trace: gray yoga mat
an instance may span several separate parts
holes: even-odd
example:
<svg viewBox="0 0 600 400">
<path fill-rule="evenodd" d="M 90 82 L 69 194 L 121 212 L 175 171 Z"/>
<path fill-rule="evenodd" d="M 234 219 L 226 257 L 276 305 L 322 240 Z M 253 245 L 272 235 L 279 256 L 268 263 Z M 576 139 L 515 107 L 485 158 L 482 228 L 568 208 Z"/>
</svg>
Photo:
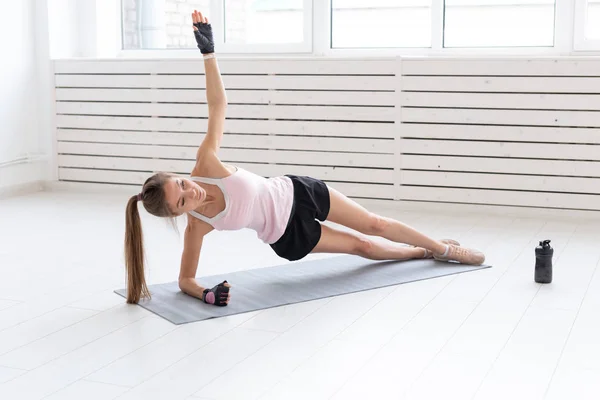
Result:
<svg viewBox="0 0 600 400">
<path fill-rule="evenodd" d="M 177 325 L 230 315 L 345 294 L 388 286 L 488 268 L 488 265 L 472 266 L 449 262 L 441 262 L 430 259 L 401 261 L 374 261 L 351 255 L 345 255 L 297 262 L 289 264 L 196 278 L 203 287 L 212 287 L 226 279 L 232 286 L 231 291 L 232 300 L 227 306 L 221 307 L 205 304 L 200 300 L 181 292 L 176 281 L 162 284 L 150 285 L 151 299 L 140 301 L 140 306 L 168 320 Z M 119 289 L 114 292 L 126 298 L 126 289 Z"/>
</svg>

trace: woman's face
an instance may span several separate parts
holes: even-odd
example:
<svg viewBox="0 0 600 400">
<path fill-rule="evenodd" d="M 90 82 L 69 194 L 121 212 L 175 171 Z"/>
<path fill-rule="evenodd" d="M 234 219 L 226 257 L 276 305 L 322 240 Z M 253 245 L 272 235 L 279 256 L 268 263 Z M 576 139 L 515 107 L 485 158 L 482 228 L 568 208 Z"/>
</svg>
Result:
<svg viewBox="0 0 600 400">
<path fill-rule="evenodd" d="M 165 197 L 171 211 L 176 215 L 180 215 L 196 209 L 205 201 L 207 195 L 205 190 L 195 182 L 186 178 L 178 176 L 174 176 L 168 180 L 164 187 L 165 193 Z"/>
</svg>

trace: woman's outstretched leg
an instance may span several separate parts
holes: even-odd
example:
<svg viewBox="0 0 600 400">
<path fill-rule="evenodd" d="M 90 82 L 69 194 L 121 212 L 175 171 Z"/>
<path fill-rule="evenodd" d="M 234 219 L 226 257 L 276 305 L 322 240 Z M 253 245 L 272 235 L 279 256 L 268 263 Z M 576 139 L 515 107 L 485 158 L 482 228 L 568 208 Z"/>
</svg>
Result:
<svg viewBox="0 0 600 400">
<path fill-rule="evenodd" d="M 486 258 L 481 252 L 451 244 L 446 244 L 438 240 L 433 239 L 409 226 L 392 218 L 383 217 L 371 212 L 333 188 L 329 187 L 330 197 L 330 208 L 327 220 L 337 223 L 367 235 L 379 236 L 395 242 L 408 244 L 430 250 L 438 260 L 455 261 L 467 264 L 482 264 Z"/>
<path fill-rule="evenodd" d="M 428 254 L 427 250 L 417 247 L 407 246 L 391 242 L 387 243 L 381 243 L 370 239 L 355 232 L 347 232 L 330 227 L 325 225 L 321 225 L 321 237 L 317 245 L 312 251 L 312 253 L 341 253 L 357 255 L 368 259 L 377 260 L 404 260 L 425 258 Z"/>
</svg>

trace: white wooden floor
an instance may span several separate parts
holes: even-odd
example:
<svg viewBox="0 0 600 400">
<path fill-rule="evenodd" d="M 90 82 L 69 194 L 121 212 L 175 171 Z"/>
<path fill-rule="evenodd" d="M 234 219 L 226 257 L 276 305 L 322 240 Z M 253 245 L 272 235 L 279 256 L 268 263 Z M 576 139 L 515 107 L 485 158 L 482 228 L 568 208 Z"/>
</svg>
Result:
<svg viewBox="0 0 600 400">
<path fill-rule="evenodd" d="M 381 213 L 398 218 L 437 238 L 450 237 L 485 251 L 490 269 L 185 325 L 177 326 L 137 306 L 129 305 L 111 291 L 124 286 L 122 250 L 126 196 L 115 194 L 46 192 L 0 200 L 0 399 L 172 399 L 413 399 L 600 399 L 600 245 L 600 224 L 594 221 L 533 219 L 491 216 L 429 215 L 421 213 Z M 205 240 L 198 276 L 279 264 L 283 262 L 249 230 L 229 234 L 215 233 Z M 182 238 L 163 221 L 143 214 L 150 284 L 177 279 Z M 542 287 L 533 281 L 535 244 L 548 237 L 556 250 L 554 283 Z"/>
</svg>

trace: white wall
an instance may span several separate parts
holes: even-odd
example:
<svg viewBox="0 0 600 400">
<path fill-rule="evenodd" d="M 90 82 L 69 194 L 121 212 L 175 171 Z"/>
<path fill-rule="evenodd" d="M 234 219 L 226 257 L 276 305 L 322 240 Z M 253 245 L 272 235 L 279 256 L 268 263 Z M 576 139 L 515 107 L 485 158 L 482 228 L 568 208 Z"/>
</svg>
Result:
<svg viewBox="0 0 600 400">
<path fill-rule="evenodd" d="M 115 57 L 121 46 L 120 7 L 120 0 L 40 0 L 48 3 L 47 15 L 48 27 L 49 54 L 51 59 L 77 58 Z"/>
<path fill-rule="evenodd" d="M 86 31 L 77 22 L 77 5 L 76 0 L 48 0 L 48 18 L 50 54 L 52 58 L 64 58 L 82 56 L 79 52 L 78 48 L 81 35 L 84 35 Z"/>
<path fill-rule="evenodd" d="M 53 107 L 52 74 L 48 54 L 46 0 L 23 0 L 25 1 L 4 2 L 0 16 L 0 45 L 3 55 L 0 65 L 0 194 L 19 187 L 28 187 L 37 182 L 52 178 L 49 157 L 52 152 L 52 113 Z"/>
</svg>

